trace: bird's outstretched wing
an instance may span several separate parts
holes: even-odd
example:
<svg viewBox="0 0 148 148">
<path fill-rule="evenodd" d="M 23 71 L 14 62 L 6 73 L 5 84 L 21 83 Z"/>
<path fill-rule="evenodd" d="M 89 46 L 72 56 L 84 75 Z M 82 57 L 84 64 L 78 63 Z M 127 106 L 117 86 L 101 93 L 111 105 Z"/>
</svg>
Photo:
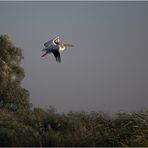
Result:
<svg viewBox="0 0 148 148">
<path fill-rule="evenodd" d="M 57 62 L 61 62 L 61 57 L 59 51 L 54 51 L 52 52 L 55 57 L 55 58 Z"/>
<path fill-rule="evenodd" d="M 55 37 L 49 41 L 45 42 L 44 45 L 46 47 L 48 47 L 54 44 L 57 44 L 54 42 L 60 42 L 59 37 L 58 35 L 57 37 Z"/>
<path fill-rule="evenodd" d="M 45 43 L 44 44 L 45 48 L 46 47 L 52 46 L 51 45 L 53 41 L 51 40 L 49 41 L 48 41 Z"/>
<path fill-rule="evenodd" d="M 41 56 L 42 57 L 47 56 L 45 55 L 52 53 L 48 51 Z"/>
</svg>

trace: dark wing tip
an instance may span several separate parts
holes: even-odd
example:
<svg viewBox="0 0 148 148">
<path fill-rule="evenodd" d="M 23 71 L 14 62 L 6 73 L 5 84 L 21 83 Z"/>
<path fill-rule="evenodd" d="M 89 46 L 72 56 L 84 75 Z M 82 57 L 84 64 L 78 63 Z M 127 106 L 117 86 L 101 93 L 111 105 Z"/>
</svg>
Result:
<svg viewBox="0 0 148 148">
<path fill-rule="evenodd" d="M 54 55 L 57 62 L 61 63 L 61 57 L 59 51 L 54 51 L 53 54 Z"/>
</svg>

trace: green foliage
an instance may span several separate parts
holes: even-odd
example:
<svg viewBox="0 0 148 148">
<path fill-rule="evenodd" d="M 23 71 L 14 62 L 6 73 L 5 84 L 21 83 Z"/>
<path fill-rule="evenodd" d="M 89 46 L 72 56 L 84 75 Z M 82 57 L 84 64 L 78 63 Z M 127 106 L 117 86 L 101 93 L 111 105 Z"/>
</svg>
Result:
<svg viewBox="0 0 148 148">
<path fill-rule="evenodd" d="M 24 69 L 20 65 L 20 63 L 23 58 L 22 49 L 18 48 L 11 42 L 10 38 L 6 35 L 2 35 L 0 38 L 0 146 L 21 146 L 19 147 L 26 146 L 49 146 L 86 146 L 90 147 L 94 146 L 113 147 L 118 147 L 116 146 L 125 147 L 148 147 L 148 117 L 147 113 L 119 114 L 113 117 L 103 113 L 97 112 L 70 112 L 66 114 L 60 114 L 56 112 L 55 108 L 51 106 L 46 110 L 39 108 L 31 108 L 29 101 L 29 92 L 21 86 L 21 82 L 25 75 Z"/>
<path fill-rule="evenodd" d="M 25 74 L 24 70 L 20 65 L 21 60 L 23 59 L 22 50 L 14 45 L 8 35 L 1 35 L 0 38 L 0 108 L 2 108 L 4 107 L 14 111 L 25 108 L 29 108 L 30 104 L 29 103 L 29 92 L 25 89 L 21 87 L 21 80 L 24 78 Z"/>
<path fill-rule="evenodd" d="M 119 147 L 130 146 L 148 146 L 148 122 L 147 118 L 148 116 L 145 114 L 123 114 L 117 115 L 114 117 L 110 117 L 107 115 L 102 113 L 94 112 L 87 113 L 85 112 L 80 112 L 76 113 L 70 112 L 67 114 L 60 114 L 53 112 L 48 112 L 48 108 L 46 111 L 42 109 L 38 108 L 37 107 L 34 111 L 36 118 L 39 122 L 40 123 L 37 130 L 41 132 L 40 133 L 42 138 L 42 146 L 102 146 L 106 147 L 110 146 L 114 147 L 121 146 Z"/>
<path fill-rule="evenodd" d="M 1 111 L 0 116 L 0 146 L 40 146 L 40 137 L 39 133 L 30 126 L 25 125 L 24 123 L 19 121 L 16 115 L 13 113 L 3 109 L 4 110 L 0 110 Z"/>
<path fill-rule="evenodd" d="M 138 113 L 136 114 L 122 114 L 111 117 L 105 115 L 101 113 L 95 112 L 91 113 L 81 112 L 76 113 L 72 112 L 65 114 L 61 114 L 54 112 L 49 112 L 48 109 L 44 110 L 40 108 L 34 108 L 34 110 L 20 112 L 16 113 L 11 111 L 2 109 L 0 112 L 0 136 L 1 146 L 45 146 L 43 147 L 50 146 L 85 146 L 89 147 L 93 146 L 114 147 L 120 146 L 121 147 L 148 147 L 148 124 L 147 115 Z"/>
</svg>

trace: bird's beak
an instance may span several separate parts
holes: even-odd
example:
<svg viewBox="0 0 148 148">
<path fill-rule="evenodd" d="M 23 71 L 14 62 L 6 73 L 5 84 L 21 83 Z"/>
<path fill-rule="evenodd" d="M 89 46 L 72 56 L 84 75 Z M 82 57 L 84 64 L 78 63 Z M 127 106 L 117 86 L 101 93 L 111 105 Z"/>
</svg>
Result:
<svg viewBox="0 0 148 148">
<path fill-rule="evenodd" d="M 64 44 L 65 47 L 74 47 L 74 45 L 70 44 Z"/>
</svg>

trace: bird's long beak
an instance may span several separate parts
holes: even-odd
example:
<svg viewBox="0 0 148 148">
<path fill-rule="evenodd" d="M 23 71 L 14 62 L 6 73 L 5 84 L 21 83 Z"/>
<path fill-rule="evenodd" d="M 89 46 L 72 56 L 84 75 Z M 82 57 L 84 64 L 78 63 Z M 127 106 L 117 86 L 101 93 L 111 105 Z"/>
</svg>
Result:
<svg viewBox="0 0 148 148">
<path fill-rule="evenodd" d="M 74 45 L 70 44 L 64 44 L 65 47 L 74 47 Z"/>
</svg>

